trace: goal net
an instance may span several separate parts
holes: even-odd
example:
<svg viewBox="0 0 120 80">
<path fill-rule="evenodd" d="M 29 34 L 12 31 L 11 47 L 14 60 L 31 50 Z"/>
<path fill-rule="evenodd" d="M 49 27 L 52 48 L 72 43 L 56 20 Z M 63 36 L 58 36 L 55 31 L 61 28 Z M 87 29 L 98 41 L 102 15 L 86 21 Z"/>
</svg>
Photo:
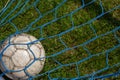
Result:
<svg viewBox="0 0 120 80">
<path fill-rule="evenodd" d="M 32 76 L 31 75 L 29 79 L 33 79 L 38 80 L 42 79 L 47 80 L 49 79 L 52 80 L 80 79 L 88 79 L 92 80 L 97 79 L 106 79 L 104 78 L 115 79 L 120 78 L 119 76 L 120 72 L 119 68 L 120 66 L 120 31 L 120 1 L 118 0 L 0 0 L 0 45 L 4 44 L 3 43 L 9 36 L 24 33 L 30 34 L 36 37 L 42 44 L 45 49 L 46 61 L 43 69 L 38 75 Z M 5 76 L 9 70 L 1 73 L 0 76 Z M 2 54 L 0 57 L 1 58 Z"/>
</svg>

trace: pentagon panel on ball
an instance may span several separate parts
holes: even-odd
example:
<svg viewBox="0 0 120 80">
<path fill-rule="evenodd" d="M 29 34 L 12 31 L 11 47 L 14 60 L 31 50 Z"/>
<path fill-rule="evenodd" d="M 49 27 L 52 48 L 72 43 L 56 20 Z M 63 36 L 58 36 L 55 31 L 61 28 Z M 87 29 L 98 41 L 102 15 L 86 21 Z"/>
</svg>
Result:
<svg viewBox="0 0 120 80">
<path fill-rule="evenodd" d="M 0 59 L 2 59 L 0 63 L 0 69 L 3 71 L 1 72 L 5 72 L 7 77 L 8 77 L 15 80 L 25 80 L 38 74 L 41 72 L 44 66 L 45 58 L 45 52 L 43 47 L 41 43 L 34 37 L 30 35 L 23 33 L 21 34 L 20 34 L 10 37 L 4 41 L 2 47 L 0 49 L 1 55 L 2 53 L 2 58 Z"/>
</svg>

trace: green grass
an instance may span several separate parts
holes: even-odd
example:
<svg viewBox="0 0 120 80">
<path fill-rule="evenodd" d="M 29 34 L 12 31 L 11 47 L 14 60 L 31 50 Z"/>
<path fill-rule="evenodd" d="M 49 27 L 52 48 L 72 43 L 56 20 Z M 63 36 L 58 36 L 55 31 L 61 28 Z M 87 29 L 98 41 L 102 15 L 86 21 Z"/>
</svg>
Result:
<svg viewBox="0 0 120 80">
<path fill-rule="evenodd" d="M 0 41 L 7 38 L 10 34 L 14 34 L 17 30 L 20 31 L 26 28 L 26 26 L 32 22 L 37 18 L 40 16 L 43 16 L 40 20 L 31 26 L 30 30 L 25 33 L 27 33 L 32 35 L 38 38 L 42 38 L 42 37 L 46 39 L 41 41 L 45 49 L 46 55 L 47 56 L 49 56 L 61 51 L 67 47 L 67 48 L 71 48 L 77 45 L 82 44 L 86 41 L 87 41 L 95 37 L 110 31 L 118 26 L 120 26 L 120 9 L 115 10 L 103 16 L 91 23 L 77 28 L 77 26 L 79 26 L 89 21 L 93 18 L 101 14 L 102 10 L 99 4 L 99 0 L 97 0 L 92 4 L 88 6 L 73 13 L 72 16 L 67 16 L 56 21 L 48 25 L 47 25 L 43 28 L 39 28 L 39 26 L 42 26 L 48 22 L 52 21 L 52 20 L 63 16 L 68 14 L 72 11 L 76 9 L 80 6 L 82 5 L 82 4 L 81 0 L 69 0 L 54 11 L 50 13 L 46 14 L 47 12 L 51 10 L 55 7 L 60 4 L 62 0 L 42 0 L 35 6 L 40 10 L 41 14 L 33 7 L 29 9 L 22 12 L 22 14 L 18 15 L 18 16 L 2 26 L 0 26 Z M 104 68 L 108 66 L 106 63 L 106 57 L 108 57 L 108 62 L 109 66 L 112 66 L 120 62 L 120 56 L 119 54 L 120 48 L 118 48 L 112 51 L 106 56 L 105 50 L 107 50 L 119 44 L 117 39 L 115 38 L 114 34 L 116 34 L 120 39 L 120 35 L 119 31 L 116 31 L 116 32 L 99 38 L 83 46 L 80 46 L 74 49 L 71 49 L 51 58 L 46 58 L 46 60 L 45 65 L 43 70 L 40 74 L 56 68 L 60 66 L 62 64 L 67 64 L 79 61 L 88 57 L 91 55 L 97 54 L 101 52 L 102 54 L 93 57 L 79 64 L 74 64 L 69 66 L 65 66 L 61 67 L 55 71 L 51 72 L 50 75 L 53 78 L 59 78 L 63 77 L 68 78 L 78 77 L 77 71 L 79 72 L 82 77 L 86 74 L 92 73 Z M 108 11 L 116 6 L 120 5 L 120 0 L 101 0 L 103 5 L 104 11 Z M 102 75 L 114 72 L 119 70 L 119 69 L 120 64 L 118 67 L 114 67 L 97 74 L 95 75 Z M 70 28 L 74 27 L 76 28 L 72 30 L 65 34 L 58 36 L 53 37 L 55 38 L 48 38 L 48 36 L 52 36 L 60 33 L 70 29 Z M 17 1 L 13 3 L 13 4 L 3 15 L 0 19 L 1 20 L 14 8 Z M 14 15 L 23 7 L 21 6 L 8 17 L 6 19 L 4 22 L 8 21 Z M 48 74 L 38 77 L 34 80 L 48 80 Z M 6 0 L 0 2 L 0 10 L 3 6 L 1 5 L 5 5 L 6 1 Z M 111 77 L 105 80 L 117 79 L 115 80 L 120 79 L 120 77 L 115 78 Z M 32 0 L 24 7 L 30 6 L 34 0 Z M 92 0 L 85 0 L 86 4 Z M 62 40 L 65 44 L 61 43 L 60 37 Z M 96 32 L 94 32 L 92 28 L 94 28 Z M 79 70 L 77 70 L 76 66 L 77 65 Z M 14 29 L 14 25 L 18 28 L 16 29 L 15 27 Z M 74 26 L 73 27 L 72 20 L 74 24 Z M 56 62 L 56 61 L 60 62 L 60 64 Z"/>
</svg>

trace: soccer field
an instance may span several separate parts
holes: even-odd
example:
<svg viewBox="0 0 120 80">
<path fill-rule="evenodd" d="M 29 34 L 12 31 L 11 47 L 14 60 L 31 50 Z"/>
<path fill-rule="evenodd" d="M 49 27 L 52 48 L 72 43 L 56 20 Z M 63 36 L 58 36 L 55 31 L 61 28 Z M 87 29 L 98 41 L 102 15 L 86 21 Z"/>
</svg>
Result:
<svg viewBox="0 0 120 80">
<path fill-rule="evenodd" d="M 109 77 L 105 79 L 107 80 L 120 79 L 119 75 L 115 76 L 111 76 L 107 74 L 112 74 L 114 75 L 120 72 L 119 70 L 120 64 L 120 9 L 120 0 L 17 0 L 12 0 L 8 2 L 10 4 L 6 5 L 6 4 L 8 0 L 0 0 L 0 44 L 9 36 L 13 34 L 17 34 L 24 33 L 30 34 L 36 37 L 42 44 L 45 50 L 46 55 L 46 59 L 44 67 L 41 73 L 33 78 L 36 80 L 47 80 L 56 79 L 61 80 L 66 78 L 67 79 L 86 79 L 84 80 L 93 79 L 100 79 L 105 77 Z"/>
</svg>

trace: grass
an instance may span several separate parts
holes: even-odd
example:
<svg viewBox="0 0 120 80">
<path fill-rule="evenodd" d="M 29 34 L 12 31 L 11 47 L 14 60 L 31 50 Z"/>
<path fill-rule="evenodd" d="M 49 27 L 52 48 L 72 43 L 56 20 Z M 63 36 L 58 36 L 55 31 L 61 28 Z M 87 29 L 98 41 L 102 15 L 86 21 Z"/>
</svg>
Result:
<svg viewBox="0 0 120 80">
<path fill-rule="evenodd" d="M 44 45 L 44 47 L 46 52 L 46 56 L 49 56 L 54 55 L 59 52 L 60 52 L 65 49 L 70 49 L 65 51 L 64 51 L 60 54 L 46 59 L 45 65 L 43 70 L 40 74 L 44 73 L 53 69 L 57 69 L 54 71 L 52 71 L 42 76 L 35 78 L 35 80 L 49 80 L 48 76 L 51 76 L 51 78 L 70 78 L 77 77 L 96 72 L 99 70 L 101 70 L 106 67 L 111 67 L 120 62 L 120 57 L 119 53 L 120 47 L 117 48 L 109 52 L 110 53 L 105 52 L 105 51 L 110 49 L 119 44 L 120 33 L 119 29 L 113 33 L 100 37 L 90 42 L 89 40 L 91 40 L 97 36 L 99 36 L 116 28 L 120 25 L 120 9 L 114 10 L 92 22 L 88 23 L 90 20 L 96 17 L 102 13 L 102 11 L 99 0 L 97 0 L 91 4 L 77 11 L 73 12 L 73 15 L 69 14 L 69 13 L 83 5 L 82 0 L 69 0 L 63 4 L 60 3 L 64 0 L 41 0 L 40 2 L 36 4 L 36 8 L 32 6 L 28 10 L 24 10 L 21 14 L 15 17 L 14 19 L 10 20 L 9 19 L 15 15 L 23 6 L 24 5 L 20 6 L 3 21 L 0 25 L 0 40 L 2 43 L 2 40 L 6 39 L 8 36 L 17 32 L 23 32 L 27 29 L 26 33 L 30 34 L 38 38 L 38 39 L 42 38 L 46 38 L 40 42 Z M 104 11 L 105 12 L 109 11 L 110 10 L 119 5 L 120 5 L 120 1 L 118 0 L 101 0 L 103 5 Z M 119 65 L 117 66 L 116 66 L 98 73 L 94 76 L 112 73 L 113 73 L 119 70 Z M 11 10 L 13 10 L 16 5 L 19 2 L 15 1 L 6 11 L 0 18 L 0 22 Z M 2 9 L 6 2 L 6 0 L 0 2 L 0 9 Z M 28 25 L 31 23 L 41 16 L 42 16 L 42 18 L 32 25 Z M 116 79 L 120 80 L 120 77 L 112 77 L 105 79 L 108 80 Z M 25 7 L 26 8 L 31 5 L 34 1 L 35 0 L 31 0 Z M 93 0 L 83 0 L 85 1 L 85 5 L 92 1 Z M 56 10 L 50 12 L 50 9 L 51 10 L 56 7 L 57 6 Z M 82 62 L 78 62 L 84 59 L 86 59 L 86 60 Z M 66 33 L 61 33 L 65 31 L 69 31 Z M 75 63 L 70 65 L 65 65 L 71 63 Z M 20 5 L 23 1 L 21 0 Z M 92 55 L 96 55 L 92 57 L 91 58 Z M 88 42 L 87 44 L 84 42 Z M 1 24 L 6 23 L 3 25 Z M 117 38 L 115 36 L 116 34 Z M 59 36 L 57 35 L 60 34 Z"/>
</svg>

